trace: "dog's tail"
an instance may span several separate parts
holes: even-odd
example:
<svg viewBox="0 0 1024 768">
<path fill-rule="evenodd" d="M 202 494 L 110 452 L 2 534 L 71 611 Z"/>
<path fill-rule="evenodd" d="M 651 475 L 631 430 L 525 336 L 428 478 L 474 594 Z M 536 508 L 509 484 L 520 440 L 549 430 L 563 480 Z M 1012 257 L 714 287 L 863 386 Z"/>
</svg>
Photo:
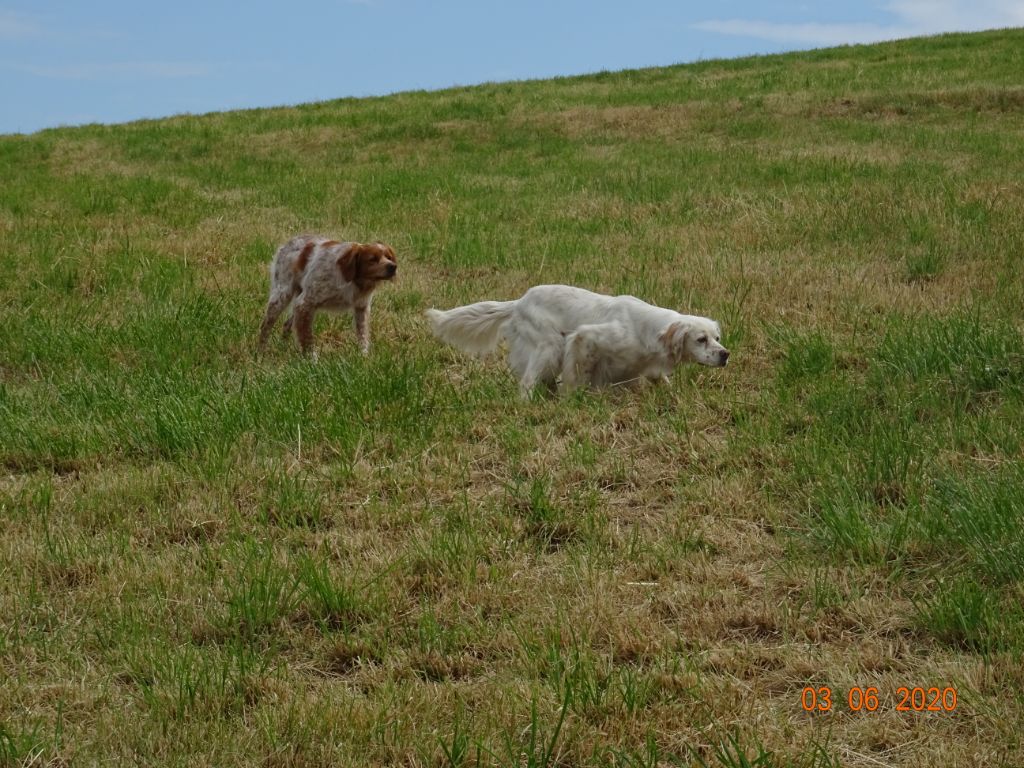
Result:
<svg viewBox="0 0 1024 768">
<path fill-rule="evenodd" d="M 426 311 L 434 334 L 443 341 L 467 353 L 482 356 L 494 351 L 500 342 L 502 328 L 511 316 L 517 301 L 484 301 L 443 311 L 432 309 Z"/>
</svg>

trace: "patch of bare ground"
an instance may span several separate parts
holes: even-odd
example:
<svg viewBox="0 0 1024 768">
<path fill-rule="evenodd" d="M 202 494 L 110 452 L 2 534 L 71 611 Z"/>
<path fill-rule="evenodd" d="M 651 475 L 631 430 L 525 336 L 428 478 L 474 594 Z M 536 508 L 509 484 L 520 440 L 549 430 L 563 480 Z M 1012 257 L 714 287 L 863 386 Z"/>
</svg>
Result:
<svg viewBox="0 0 1024 768">
<path fill-rule="evenodd" d="M 896 119 L 926 113 L 933 119 L 937 112 L 946 111 L 977 113 L 1016 113 L 1024 110 L 1024 88 L 1016 87 L 994 88 L 978 87 L 959 89 L 943 89 L 850 95 L 824 105 L 809 108 L 809 116 L 852 116 L 879 119 Z"/>
<path fill-rule="evenodd" d="M 54 144 L 49 160 L 49 164 L 55 174 L 64 178 L 76 175 L 102 176 L 107 175 L 127 175 L 137 170 L 129 163 L 125 162 L 118 150 L 97 139 L 89 140 L 59 141 Z"/>
<path fill-rule="evenodd" d="M 692 131 L 703 105 L 699 102 L 687 102 L 682 104 L 613 106 L 605 107 L 578 107 L 565 109 L 553 114 L 544 116 L 531 116 L 529 122 L 541 121 L 546 126 L 557 129 L 573 140 L 583 140 L 596 138 L 611 139 L 678 138 Z"/>
</svg>

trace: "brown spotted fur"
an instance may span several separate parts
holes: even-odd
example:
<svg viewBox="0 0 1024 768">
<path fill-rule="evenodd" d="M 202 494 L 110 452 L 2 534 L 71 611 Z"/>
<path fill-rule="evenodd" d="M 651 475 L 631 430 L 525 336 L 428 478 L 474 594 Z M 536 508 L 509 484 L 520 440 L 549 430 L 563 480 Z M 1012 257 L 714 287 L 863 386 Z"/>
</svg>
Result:
<svg viewBox="0 0 1024 768">
<path fill-rule="evenodd" d="M 380 283 L 392 279 L 397 271 L 397 262 L 393 249 L 382 243 L 365 244 L 333 240 L 315 235 L 302 235 L 291 239 L 278 249 L 270 265 L 270 293 L 259 337 L 259 346 L 264 345 L 277 319 L 291 303 L 293 307 L 292 315 L 285 323 L 285 333 L 293 328 L 300 347 L 305 353 L 313 350 L 312 328 L 315 312 L 321 309 L 353 312 L 358 340 L 363 354 L 369 351 L 369 313 L 373 292 Z"/>
</svg>

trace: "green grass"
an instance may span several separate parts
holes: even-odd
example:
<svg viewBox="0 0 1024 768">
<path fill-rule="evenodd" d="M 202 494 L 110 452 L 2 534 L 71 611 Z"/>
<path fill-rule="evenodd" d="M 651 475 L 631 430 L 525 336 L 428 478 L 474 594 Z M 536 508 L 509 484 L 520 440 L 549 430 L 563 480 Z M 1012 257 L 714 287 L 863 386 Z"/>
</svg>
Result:
<svg viewBox="0 0 1024 768">
<path fill-rule="evenodd" d="M 1024 161 L 1024 32 L 1009 30 L 626 72 L 53 131 L 0 139 L 0 451 L 0 764 L 767 766 L 1020 763 L 1021 673 L 1024 650 L 1024 326 L 1024 195 L 1018 175 Z M 421 317 L 427 307 L 515 297 L 538 282 L 574 283 L 718 318 L 733 354 L 726 370 L 680 368 L 671 384 L 521 401 L 502 361 L 473 361 L 434 341 Z M 375 296 L 372 354 L 360 356 L 348 318 L 319 318 L 316 364 L 276 337 L 261 356 L 254 348 L 273 248 L 299 230 L 393 244 L 400 278 Z M 898 687 L 956 687 L 956 712 L 896 712 Z M 832 686 L 835 711 L 812 716 L 800 708 L 805 686 Z M 845 691 L 878 686 L 879 712 L 850 712 Z"/>
</svg>

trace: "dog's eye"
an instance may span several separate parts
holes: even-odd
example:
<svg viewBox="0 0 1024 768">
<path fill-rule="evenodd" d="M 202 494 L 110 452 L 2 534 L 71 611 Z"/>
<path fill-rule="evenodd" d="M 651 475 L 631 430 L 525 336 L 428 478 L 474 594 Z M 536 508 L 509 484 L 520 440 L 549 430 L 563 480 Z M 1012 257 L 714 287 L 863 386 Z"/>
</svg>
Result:
<svg viewBox="0 0 1024 768">
<path fill-rule="evenodd" d="M 708 340 L 707 337 L 700 337 L 697 341 L 701 344 L 706 344 Z"/>
</svg>

